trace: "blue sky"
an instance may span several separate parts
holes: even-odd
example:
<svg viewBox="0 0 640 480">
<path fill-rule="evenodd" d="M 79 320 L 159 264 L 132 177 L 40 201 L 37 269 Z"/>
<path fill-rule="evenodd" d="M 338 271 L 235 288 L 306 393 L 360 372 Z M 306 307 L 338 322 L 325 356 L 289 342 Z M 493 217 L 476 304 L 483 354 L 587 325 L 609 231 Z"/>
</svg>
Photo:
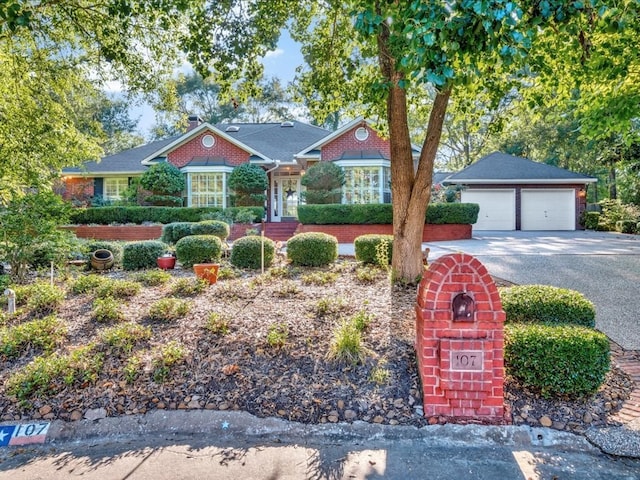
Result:
<svg viewBox="0 0 640 480">
<path fill-rule="evenodd" d="M 280 79 L 283 85 L 287 85 L 295 77 L 295 69 L 304 62 L 299 45 L 290 37 L 289 33 L 285 29 L 282 33 L 276 50 L 269 52 L 262 61 L 265 68 L 264 73 L 266 78 L 276 77 Z M 139 116 L 138 129 L 140 133 L 146 136 L 155 122 L 155 117 L 153 109 L 147 104 L 133 106 L 131 110 L 131 115 L 134 119 Z"/>
</svg>

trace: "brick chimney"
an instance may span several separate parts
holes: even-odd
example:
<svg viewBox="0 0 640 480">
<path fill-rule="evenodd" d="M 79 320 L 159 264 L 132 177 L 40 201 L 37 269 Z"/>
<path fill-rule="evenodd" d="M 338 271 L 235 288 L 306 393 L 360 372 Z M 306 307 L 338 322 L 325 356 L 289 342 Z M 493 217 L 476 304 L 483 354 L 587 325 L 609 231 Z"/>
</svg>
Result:
<svg viewBox="0 0 640 480">
<path fill-rule="evenodd" d="M 188 126 L 187 131 L 190 131 L 202 124 L 203 122 L 202 118 L 197 115 L 190 115 L 188 118 Z"/>
</svg>

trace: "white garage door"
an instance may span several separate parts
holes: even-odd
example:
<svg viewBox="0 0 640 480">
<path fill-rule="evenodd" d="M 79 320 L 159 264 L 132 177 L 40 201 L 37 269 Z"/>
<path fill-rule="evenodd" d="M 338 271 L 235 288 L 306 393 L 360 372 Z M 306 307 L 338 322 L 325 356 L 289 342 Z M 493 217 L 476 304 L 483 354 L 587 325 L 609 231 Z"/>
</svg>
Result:
<svg viewBox="0 0 640 480">
<path fill-rule="evenodd" d="M 477 203 L 480 207 L 477 223 L 473 225 L 473 230 L 515 230 L 515 189 L 477 190 L 469 189 L 462 191 L 461 201 L 465 203 Z"/>
<path fill-rule="evenodd" d="M 572 189 L 523 189 L 521 192 L 521 230 L 575 230 L 575 191 Z"/>
</svg>

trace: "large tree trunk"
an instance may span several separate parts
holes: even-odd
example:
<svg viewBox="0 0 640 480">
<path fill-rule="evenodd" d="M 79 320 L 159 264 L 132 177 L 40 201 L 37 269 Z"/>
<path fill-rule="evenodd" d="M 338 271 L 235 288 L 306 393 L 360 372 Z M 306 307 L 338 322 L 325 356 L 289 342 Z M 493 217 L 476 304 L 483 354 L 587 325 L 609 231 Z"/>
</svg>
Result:
<svg viewBox="0 0 640 480">
<path fill-rule="evenodd" d="M 394 281 L 417 283 L 423 274 L 422 250 L 422 235 L 427 207 L 430 199 L 434 162 L 442 131 L 444 119 L 451 90 L 447 88 L 437 93 L 430 116 L 426 134 L 417 169 L 414 168 L 408 123 L 406 90 L 401 85 L 405 75 L 396 69 L 396 59 L 393 57 L 389 42 L 389 30 L 384 22 L 378 34 L 379 62 L 381 71 L 389 86 L 387 101 L 387 117 L 390 140 L 393 221 L 394 236 L 392 258 L 392 274 Z"/>
</svg>

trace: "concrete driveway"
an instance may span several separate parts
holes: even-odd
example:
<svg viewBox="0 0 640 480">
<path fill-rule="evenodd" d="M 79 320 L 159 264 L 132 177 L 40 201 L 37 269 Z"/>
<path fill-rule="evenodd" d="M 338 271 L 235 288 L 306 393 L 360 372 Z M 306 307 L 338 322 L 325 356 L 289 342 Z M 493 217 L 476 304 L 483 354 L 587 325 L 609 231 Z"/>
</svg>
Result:
<svg viewBox="0 0 640 480">
<path fill-rule="evenodd" d="M 640 350 L 640 236 L 619 234 L 610 232 L 577 231 L 573 232 L 477 232 L 471 240 L 425 243 L 431 250 L 429 258 L 434 259 L 447 253 L 464 252 L 477 257 L 493 275 L 518 284 L 544 284 L 573 289 L 581 292 L 596 305 L 596 327 L 625 349 L 630 350 Z"/>
</svg>

